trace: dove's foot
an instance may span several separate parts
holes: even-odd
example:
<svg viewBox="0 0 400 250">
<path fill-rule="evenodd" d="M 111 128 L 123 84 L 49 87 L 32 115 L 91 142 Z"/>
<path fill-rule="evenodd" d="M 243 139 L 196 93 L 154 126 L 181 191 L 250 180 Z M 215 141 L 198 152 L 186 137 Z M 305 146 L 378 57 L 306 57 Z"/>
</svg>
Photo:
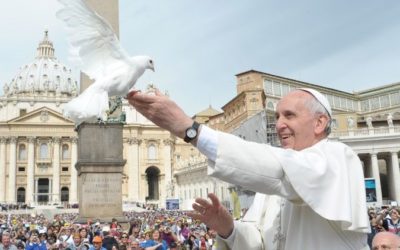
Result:
<svg viewBox="0 0 400 250">
<path fill-rule="evenodd" d="M 102 120 L 104 119 L 99 118 L 98 117 L 97 124 L 101 125 L 105 125 L 106 123 L 106 121 Z"/>
</svg>

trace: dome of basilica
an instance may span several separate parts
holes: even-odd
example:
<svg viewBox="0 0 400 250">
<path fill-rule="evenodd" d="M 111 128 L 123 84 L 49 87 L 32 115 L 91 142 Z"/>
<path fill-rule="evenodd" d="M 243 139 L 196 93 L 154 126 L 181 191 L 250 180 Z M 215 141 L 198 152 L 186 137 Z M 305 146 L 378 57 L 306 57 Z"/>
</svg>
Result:
<svg viewBox="0 0 400 250">
<path fill-rule="evenodd" d="M 28 96 L 32 95 L 39 96 L 76 96 L 78 92 L 78 87 L 77 82 L 73 79 L 73 75 L 71 70 L 57 60 L 54 54 L 54 50 L 53 43 L 48 38 L 48 31 L 45 31 L 44 38 L 39 44 L 35 60 L 31 63 L 20 67 L 19 71 L 9 84 L 4 84 L 3 89 L 5 95 L 8 96 L 21 96 L 19 95 Z"/>
</svg>

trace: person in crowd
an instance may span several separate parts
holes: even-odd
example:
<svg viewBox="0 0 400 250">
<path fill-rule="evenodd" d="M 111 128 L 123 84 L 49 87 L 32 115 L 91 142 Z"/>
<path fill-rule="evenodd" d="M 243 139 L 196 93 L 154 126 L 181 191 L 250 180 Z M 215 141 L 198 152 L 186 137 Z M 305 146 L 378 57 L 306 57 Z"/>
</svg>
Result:
<svg viewBox="0 0 400 250">
<path fill-rule="evenodd" d="M 208 250 L 210 249 L 210 245 L 208 243 L 205 237 L 206 236 L 200 236 L 200 239 L 198 244 L 199 246 L 199 250 Z"/>
<path fill-rule="evenodd" d="M 123 245 L 127 247 L 125 248 L 129 248 L 130 242 L 129 236 L 127 232 L 123 232 L 120 237 L 120 240 L 119 245 L 121 246 Z"/>
<path fill-rule="evenodd" d="M 57 242 L 57 237 L 54 233 L 50 233 L 48 237 L 46 246 L 48 250 L 53 249 L 57 249 L 59 248 L 59 244 Z"/>
<path fill-rule="evenodd" d="M 45 243 L 40 242 L 39 233 L 37 230 L 32 230 L 30 235 L 29 240 L 26 245 L 26 250 L 47 250 L 47 247 Z"/>
<path fill-rule="evenodd" d="M 189 239 L 190 231 L 188 223 L 182 223 L 182 227 L 180 231 L 179 236 L 183 244 L 186 244 L 188 239 Z"/>
<path fill-rule="evenodd" d="M 151 235 L 152 235 L 150 240 L 148 240 L 140 246 L 146 250 L 167 250 L 168 248 L 168 246 L 166 242 L 161 237 L 159 230 L 157 230 L 157 229 L 153 231 Z"/>
<path fill-rule="evenodd" d="M 162 238 L 166 243 L 168 247 L 172 242 L 177 242 L 177 240 L 178 240 L 176 235 L 172 232 L 170 226 L 166 226 L 162 235 Z"/>
<path fill-rule="evenodd" d="M 178 250 L 178 244 L 175 242 L 171 242 L 169 245 L 169 250 Z"/>
<path fill-rule="evenodd" d="M 121 227 L 121 225 L 119 224 L 117 219 L 116 218 L 112 218 L 111 224 L 110 225 L 110 229 L 116 229 Z"/>
<path fill-rule="evenodd" d="M 25 248 L 25 242 L 23 241 L 18 241 L 16 245 L 17 249 L 20 250 L 24 250 Z"/>
<path fill-rule="evenodd" d="M 88 227 L 89 229 L 88 225 L 84 225 L 79 229 L 79 233 L 81 237 L 83 243 L 86 244 L 90 245 L 93 237 L 93 234 L 88 232 Z"/>
<path fill-rule="evenodd" d="M 47 247 L 47 245 L 48 235 L 46 230 L 44 229 L 40 230 L 39 231 L 39 238 L 42 243 L 46 244 Z"/>
<path fill-rule="evenodd" d="M 326 97 L 316 90 L 303 88 L 291 91 L 278 102 L 275 114 L 276 118 L 276 130 L 281 144 L 280 148 L 247 141 L 233 135 L 217 131 L 193 121 L 176 103 L 158 91 L 153 95 L 132 91 L 127 97 L 130 104 L 139 112 L 155 124 L 197 147 L 209 160 L 208 173 L 212 176 L 258 193 L 244 220 L 248 222 L 234 221 L 228 210 L 222 205 L 215 194 L 209 193 L 209 200 L 198 197 L 193 205 L 195 212 L 188 214 L 194 218 L 200 220 L 218 233 L 219 246 L 224 246 L 231 249 L 362 249 L 368 249 L 367 234 L 370 230 L 367 214 L 363 171 L 360 160 L 351 148 L 339 142 L 332 141 L 327 138 L 330 132 L 332 117 L 332 110 Z"/>
<path fill-rule="evenodd" d="M 132 242 L 131 240 L 130 249 L 133 250 L 139 250 L 141 249 L 140 244 L 138 240 L 133 240 Z"/>
<path fill-rule="evenodd" d="M 372 244 L 372 250 L 391 250 L 400 249 L 400 236 L 390 232 L 378 232 L 373 239 Z"/>
<path fill-rule="evenodd" d="M 8 232 L 6 231 L 2 233 L 1 237 L 0 250 L 17 250 L 17 249 L 16 245 L 12 244 L 11 239 L 11 234 Z"/>
<path fill-rule="evenodd" d="M 73 239 L 74 243 L 72 244 L 70 244 L 66 247 L 72 250 L 88 250 L 89 248 L 90 247 L 88 243 L 84 243 L 82 240 L 81 236 L 79 232 L 75 232 L 73 235 Z"/>
<path fill-rule="evenodd" d="M 72 235 L 72 229 L 69 223 L 67 223 L 63 226 L 61 226 L 60 231 L 58 237 L 58 244 L 63 246 L 64 248 L 68 246 L 68 245 L 72 245 L 74 243 Z"/>
<path fill-rule="evenodd" d="M 110 230 L 111 230 L 109 226 L 104 226 L 102 230 L 103 232 L 103 241 L 102 246 L 108 250 L 112 250 L 113 247 L 116 247 L 118 250 L 119 244 L 118 246 L 118 241 L 112 236 Z"/>
<path fill-rule="evenodd" d="M 398 208 L 393 208 L 389 210 L 388 209 L 384 209 L 381 214 L 381 216 L 388 215 L 390 216 L 383 219 L 382 225 L 385 230 L 398 235 L 400 236 L 400 209 Z"/>
<path fill-rule="evenodd" d="M 198 240 L 195 235 L 190 234 L 187 241 L 187 245 L 186 245 L 188 249 L 189 250 L 197 250 L 199 249 Z"/>
<path fill-rule="evenodd" d="M 89 250 L 108 250 L 102 246 L 102 241 L 103 241 L 101 237 L 102 236 L 95 236 L 93 239 L 93 244 L 94 245 L 90 246 Z"/>
</svg>

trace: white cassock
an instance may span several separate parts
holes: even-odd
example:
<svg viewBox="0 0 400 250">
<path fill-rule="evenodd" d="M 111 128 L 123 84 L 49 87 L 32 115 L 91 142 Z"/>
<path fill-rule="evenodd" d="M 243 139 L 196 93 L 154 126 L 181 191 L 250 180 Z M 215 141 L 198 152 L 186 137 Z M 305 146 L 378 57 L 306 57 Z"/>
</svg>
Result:
<svg viewBox="0 0 400 250">
<path fill-rule="evenodd" d="M 234 232 L 225 240 L 219 239 L 217 248 L 224 249 L 244 250 L 261 249 L 305 249 L 309 250 L 330 249 L 369 249 L 367 242 L 367 234 L 369 230 L 363 172 L 360 160 L 351 148 L 342 143 L 324 139 L 311 147 L 298 151 L 273 147 L 268 145 L 244 141 L 236 136 L 214 131 L 203 125 L 197 144 L 198 149 L 209 158 L 208 174 L 224 181 L 238 185 L 250 190 L 258 192 L 248 212 L 241 222 L 235 222 Z"/>
</svg>

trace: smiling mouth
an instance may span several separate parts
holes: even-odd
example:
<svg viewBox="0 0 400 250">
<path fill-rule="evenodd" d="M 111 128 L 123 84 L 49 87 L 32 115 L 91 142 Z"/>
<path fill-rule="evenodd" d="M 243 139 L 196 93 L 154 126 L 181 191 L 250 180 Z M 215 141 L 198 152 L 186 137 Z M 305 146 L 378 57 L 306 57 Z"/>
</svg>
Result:
<svg viewBox="0 0 400 250">
<path fill-rule="evenodd" d="M 290 134 L 283 134 L 285 135 L 281 135 L 280 138 L 283 140 L 290 138 L 292 135 Z"/>
</svg>

